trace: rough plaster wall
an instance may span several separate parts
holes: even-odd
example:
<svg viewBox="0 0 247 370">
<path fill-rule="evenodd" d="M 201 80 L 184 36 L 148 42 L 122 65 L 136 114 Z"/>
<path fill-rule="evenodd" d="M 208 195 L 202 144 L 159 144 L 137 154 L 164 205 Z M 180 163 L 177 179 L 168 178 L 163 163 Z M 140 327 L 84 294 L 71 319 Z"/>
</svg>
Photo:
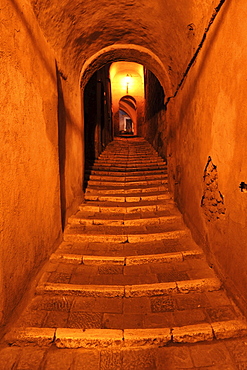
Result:
<svg viewBox="0 0 247 370">
<path fill-rule="evenodd" d="M 82 101 L 83 99 L 81 95 L 78 81 L 71 76 L 68 78 L 61 74 L 58 68 L 57 76 L 60 82 L 60 91 L 58 105 L 61 112 L 59 119 L 59 125 L 60 151 L 60 168 L 61 190 L 62 209 L 63 219 L 63 225 L 65 225 L 68 217 L 76 210 L 83 197 L 82 189 L 82 185 L 84 169 L 84 152 L 83 147 L 84 137 L 82 105 Z"/>
<path fill-rule="evenodd" d="M 246 93 L 247 27 L 246 17 L 247 11 L 247 4 L 245 0 L 241 0 L 237 2 L 226 1 L 209 32 L 199 55 L 177 96 L 168 103 L 168 112 L 170 121 L 168 159 L 170 180 L 180 207 L 195 236 L 207 249 L 209 257 L 218 270 L 225 278 L 225 282 L 231 289 L 236 298 L 240 296 L 247 301 L 247 242 L 247 200 L 246 193 L 240 191 L 239 186 L 241 181 L 247 182 L 246 144 L 247 140 L 246 118 L 247 114 Z M 225 211 L 222 217 L 209 220 L 204 213 L 204 207 L 201 207 L 201 200 L 205 191 L 204 172 L 209 155 L 217 169 L 217 185 L 224 203 Z"/>
<path fill-rule="evenodd" d="M 144 121 L 144 123 L 141 128 L 141 135 L 146 138 L 158 152 L 160 156 L 166 160 L 167 154 L 167 131 L 166 118 L 166 114 L 165 110 L 161 110 L 161 111 L 157 113 L 151 118 L 148 121 Z"/>
<path fill-rule="evenodd" d="M 165 117 L 164 104 L 164 92 L 158 80 L 154 74 L 148 70 L 146 70 L 145 77 L 145 119 L 142 124 L 140 128 L 140 134 L 150 142 L 163 158 L 166 158 L 166 145 L 167 141 L 166 138 L 167 130 Z"/>
<path fill-rule="evenodd" d="M 0 287 L 0 322 L 4 323 L 25 291 L 26 286 L 36 269 L 52 251 L 56 242 L 61 237 L 61 224 L 59 190 L 57 134 L 57 104 L 56 75 L 54 58 L 42 36 L 30 6 L 25 0 L 2 0 L 1 6 L 0 39 L 1 48 L 0 55 L 0 114 L 1 118 L 0 135 L 1 148 L 0 153 Z"/>
<path fill-rule="evenodd" d="M 54 48 L 60 68 L 65 74 L 71 74 L 71 70 L 79 72 L 85 61 L 104 47 L 114 44 L 135 44 L 148 48 L 156 54 L 164 64 L 169 72 L 172 82 L 172 86 L 176 87 L 194 51 L 198 44 L 205 26 L 208 21 L 208 17 L 217 1 L 213 0 L 194 1 L 188 0 L 166 0 L 162 1 L 158 0 L 151 1 L 137 0 L 113 0 L 109 1 L 101 0 L 87 0 L 82 2 L 67 0 L 31 0 L 35 13 L 48 40 Z M 109 56 L 105 63 L 111 61 Z M 139 62 L 145 65 L 145 60 Z"/>
</svg>

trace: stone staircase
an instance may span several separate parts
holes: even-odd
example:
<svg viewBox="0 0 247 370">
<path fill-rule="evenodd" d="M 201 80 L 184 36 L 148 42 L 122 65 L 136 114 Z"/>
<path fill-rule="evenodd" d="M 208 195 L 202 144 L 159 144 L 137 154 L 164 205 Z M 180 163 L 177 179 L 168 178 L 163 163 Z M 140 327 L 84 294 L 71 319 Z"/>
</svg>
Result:
<svg viewBox="0 0 247 370">
<path fill-rule="evenodd" d="M 86 173 L 87 186 L 84 203 L 80 205 L 78 212 L 70 218 L 64 234 L 64 240 L 55 253 L 51 257 L 37 286 L 35 294 L 13 327 L 4 338 L 6 344 L 20 346 L 24 345 L 55 346 L 59 348 L 105 348 L 118 349 L 172 346 L 178 343 L 195 343 L 242 336 L 247 334 L 246 322 L 237 308 L 222 288 L 222 284 L 207 263 L 201 249 L 194 242 L 168 190 L 166 164 L 143 138 L 118 138 L 108 145 L 100 157 Z"/>
</svg>

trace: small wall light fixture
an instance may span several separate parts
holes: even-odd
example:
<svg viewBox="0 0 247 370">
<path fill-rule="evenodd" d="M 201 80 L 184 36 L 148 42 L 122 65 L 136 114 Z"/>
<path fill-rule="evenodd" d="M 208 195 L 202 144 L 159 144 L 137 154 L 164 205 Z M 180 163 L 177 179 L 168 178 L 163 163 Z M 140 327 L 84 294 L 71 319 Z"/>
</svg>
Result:
<svg viewBox="0 0 247 370">
<path fill-rule="evenodd" d="M 131 79 L 132 76 L 128 74 L 127 74 L 125 78 L 126 82 L 126 94 L 130 93 L 129 92 L 129 86 Z"/>
<path fill-rule="evenodd" d="M 247 192 L 247 184 L 245 182 L 241 182 L 239 186 L 239 187 L 241 190 L 241 192 Z"/>
</svg>

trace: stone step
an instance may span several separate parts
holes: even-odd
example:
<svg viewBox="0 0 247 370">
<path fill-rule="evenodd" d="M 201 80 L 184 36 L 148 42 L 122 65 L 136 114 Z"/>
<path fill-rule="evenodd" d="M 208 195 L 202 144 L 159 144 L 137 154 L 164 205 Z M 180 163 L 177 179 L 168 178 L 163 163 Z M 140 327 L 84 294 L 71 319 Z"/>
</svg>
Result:
<svg viewBox="0 0 247 370">
<path fill-rule="evenodd" d="M 113 183 L 122 182 L 128 183 L 131 182 L 140 182 L 147 181 L 151 180 L 151 181 L 155 180 L 159 180 L 161 184 L 165 181 L 167 181 L 167 176 L 164 174 L 157 174 L 140 176 L 134 175 L 129 176 L 127 175 L 120 176 L 119 174 L 116 176 L 110 175 L 98 175 L 90 174 L 92 175 L 85 176 L 85 181 L 90 180 L 96 180 L 100 181 L 105 182 L 105 181 Z"/>
<path fill-rule="evenodd" d="M 107 265 L 114 266 L 112 265 L 123 266 L 141 265 L 145 264 L 162 263 L 183 262 L 183 261 L 196 258 L 197 259 L 201 259 L 203 255 L 202 251 L 198 250 L 187 250 L 185 251 L 159 254 L 131 256 L 124 256 L 120 257 L 110 256 L 85 255 L 77 254 L 63 253 L 58 251 L 52 254 L 50 258 L 50 263 L 66 263 L 78 265 L 78 264 L 91 265 Z"/>
<path fill-rule="evenodd" d="M 44 286 L 50 286 L 49 291 L 59 289 L 64 295 L 67 291 L 71 294 L 71 289 L 78 291 L 78 295 L 85 294 L 84 287 L 90 296 L 97 291 L 99 295 L 119 294 L 119 291 L 126 293 L 126 289 L 123 287 L 128 287 L 128 296 L 148 296 L 159 295 L 167 293 L 185 292 L 205 289 L 205 285 L 212 284 L 218 287 L 220 283 L 214 272 L 208 265 L 202 255 L 200 250 L 188 250 L 183 252 L 133 256 L 129 255 L 120 257 L 98 255 L 79 255 L 62 253 L 58 251 L 52 255 L 47 270 L 43 275 L 39 283 L 40 290 L 43 291 Z"/>
<path fill-rule="evenodd" d="M 109 285 L 111 284 L 98 285 L 92 284 L 86 285 L 67 283 L 51 283 L 47 282 L 39 284 L 36 289 L 36 294 L 42 295 L 47 294 L 67 296 L 78 296 L 99 298 L 97 297 L 106 298 L 132 298 L 149 297 L 166 296 L 172 294 L 187 294 L 191 292 L 197 292 L 197 293 L 217 291 L 221 289 L 221 282 L 215 277 L 213 278 L 205 278 L 190 280 L 185 280 L 160 283 L 141 284 L 133 285 Z"/>
<path fill-rule="evenodd" d="M 90 201 L 111 202 L 132 202 L 130 203 L 145 201 L 157 201 L 168 200 L 172 198 L 171 193 L 167 191 L 166 192 L 162 191 L 157 192 L 143 193 L 137 194 L 139 193 L 120 194 L 116 193 L 113 195 L 105 193 L 97 193 L 97 191 L 93 191 L 95 192 L 86 192 L 84 197 L 85 201 Z"/>
<path fill-rule="evenodd" d="M 139 171 L 137 172 L 143 171 L 150 170 L 148 171 L 159 170 L 165 170 L 167 169 L 167 165 L 163 162 L 150 163 L 147 159 L 148 163 L 147 165 L 147 163 L 131 165 L 126 163 L 118 163 L 108 162 L 104 162 L 99 164 L 95 164 L 87 168 L 88 170 L 109 171 L 124 171 L 128 172 L 133 171 Z"/>
<path fill-rule="evenodd" d="M 85 196 L 85 203 L 81 204 L 77 213 L 69 218 L 64 234 L 64 240 L 45 266 L 34 295 L 16 321 L 14 327 L 4 338 L 6 345 L 24 346 L 28 344 L 44 347 L 72 349 L 79 348 L 112 349 L 116 352 L 140 348 L 147 350 L 151 347 L 176 346 L 180 343 L 194 343 L 242 336 L 247 335 L 247 324 L 234 303 L 226 294 L 220 281 L 204 257 L 202 251 L 193 240 L 190 231 L 185 226 L 168 189 L 166 164 L 143 138 L 118 138 L 108 145 L 106 149 L 85 174 L 87 188 Z"/>
<path fill-rule="evenodd" d="M 148 178 L 152 179 L 153 177 L 156 178 L 162 178 L 167 177 L 167 173 L 166 170 L 159 169 L 155 170 L 148 170 L 148 169 L 141 171 L 134 170 L 132 171 L 124 171 L 126 170 L 120 171 L 114 171 L 109 169 L 107 170 L 86 170 L 85 172 L 85 176 L 86 178 L 90 176 L 90 177 L 94 175 L 99 176 L 107 176 L 113 179 L 114 181 L 114 178 L 126 178 L 130 180 L 134 180 L 131 178 L 135 178 L 138 180 L 142 180 Z"/>
<path fill-rule="evenodd" d="M 172 200 L 166 200 L 165 202 L 157 201 L 141 201 L 137 203 L 133 202 L 134 203 L 128 202 L 123 203 L 113 202 L 93 202 L 87 201 L 79 206 L 79 211 L 109 213 L 127 213 L 148 212 L 165 211 L 171 209 L 174 203 Z"/>
<path fill-rule="evenodd" d="M 122 330 L 114 329 L 92 329 L 64 328 L 39 328 L 35 327 L 23 328 L 15 328 L 6 335 L 4 339 L 5 343 L 11 346 L 23 346 L 27 343 L 42 347 L 48 347 L 54 344 L 58 348 L 76 349 L 81 348 L 107 348 L 112 349 L 144 347 L 163 347 L 169 344 L 176 343 L 192 343 L 212 341 L 214 339 L 224 339 L 244 337 L 247 333 L 247 326 L 245 320 L 240 320 L 219 321 L 208 324 L 198 324 L 179 327 L 167 327 L 136 329 L 126 329 Z"/>
<path fill-rule="evenodd" d="M 104 194 L 134 194 L 138 193 L 142 194 L 154 192 L 156 193 L 161 192 L 165 192 L 169 191 L 167 185 L 162 184 L 149 186 L 144 186 L 142 185 L 134 187 L 135 186 L 127 186 L 123 185 L 122 188 L 117 187 L 113 185 L 112 184 L 108 186 L 100 185 L 96 185 L 88 184 L 86 191 L 87 194 L 91 194 L 95 193 L 99 194 L 103 193 Z"/>
<path fill-rule="evenodd" d="M 98 242 L 90 242 L 86 241 L 80 242 L 62 242 L 57 251 L 58 253 L 67 254 L 93 255 L 97 256 L 120 257 L 132 256 L 163 254 L 178 252 L 185 252 L 191 250 L 200 250 L 196 244 L 191 238 L 190 233 L 187 233 L 182 236 L 177 234 L 163 240 L 157 241 L 154 240 L 146 242 L 136 243 L 127 243 L 105 242 L 104 243 Z"/>
<path fill-rule="evenodd" d="M 125 227 L 96 225 L 88 226 L 83 229 L 77 225 L 72 225 L 66 229 L 64 235 L 64 241 L 71 242 L 81 242 L 85 241 L 92 242 L 101 242 L 130 243 L 134 243 L 141 242 L 165 240 L 167 238 L 177 238 L 178 236 L 182 236 L 188 233 L 187 229 L 178 229 L 175 225 L 174 227 L 170 226 L 171 227 L 155 229 L 155 225 L 152 232 L 151 226 L 149 230 L 145 226 L 141 227 L 124 226 Z"/>
<path fill-rule="evenodd" d="M 174 222 L 181 223 L 181 215 L 177 214 L 173 215 L 170 211 L 166 212 L 144 213 L 145 214 L 139 213 L 126 214 L 116 213 L 107 213 L 83 212 L 79 211 L 68 219 L 68 224 L 74 224 L 87 226 L 94 225 L 120 226 L 138 226 L 153 225 L 170 224 Z"/>
<path fill-rule="evenodd" d="M 92 166 L 97 165 L 101 166 L 108 165 L 120 166 L 125 166 L 129 167 L 134 166 L 147 166 L 147 163 L 153 165 L 159 164 L 162 165 L 166 165 L 166 162 L 161 158 L 157 157 L 153 158 L 148 156 L 144 157 L 132 158 L 123 158 L 125 157 L 119 158 L 113 158 L 109 157 L 101 158 L 92 162 L 91 163 Z"/>
<path fill-rule="evenodd" d="M 85 181 L 88 187 L 95 186 L 100 187 L 100 186 L 104 187 L 109 186 L 116 188 L 126 187 L 126 183 L 130 187 L 140 186 L 141 187 L 148 186 L 146 187 L 153 186 L 159 186 L 166 185 L 167 187 L 168 182 L 167 175 L 166 177 L 165 175 L 163 180 L 159 179 L 136 181 L 127 181 L 129 182 L 123 181 L 113 181 L 115 182 L 98 179 Z"/>
</svg>

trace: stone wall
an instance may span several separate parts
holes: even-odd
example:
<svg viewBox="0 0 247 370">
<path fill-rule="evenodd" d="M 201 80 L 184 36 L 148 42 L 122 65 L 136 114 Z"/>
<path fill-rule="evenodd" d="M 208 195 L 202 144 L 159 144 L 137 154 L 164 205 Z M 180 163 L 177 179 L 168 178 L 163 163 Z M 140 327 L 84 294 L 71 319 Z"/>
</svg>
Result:
<svg viewBox="0 0 247 370">
<path fill-rule="evenodd" d="M 169 129 L 168 141 L 169 145 L 168 152 L 169 175 L 176 200 L 196 238 L 206 249 L 210 261 L 217 269 L 226 284 L 230 287 L 235 298 L 241 297 L 242 302 L 247 302 L 247 271 L 246 267 L 247 261 L 247 194 L 239 190 L 239 183 L 247 181 L 246 143 L 247 139 L 246 121 L 247 111 L 246 96 L 247 24 L 245 15 L 247 11 L 246 1 L 242 0 L 236 2 L 226 1 L 220 10 L 205 38 L 200 51 L 175 98 L 171 99 L 168 105 Z"/>
<path fill-rule="evenodd" d="M 167 133 L 166 119 L 164 107 L 164 91 L 158 80 L 154 74 L 151 71 L 147 70 L 145 72 L 145 98 L 144 105 L 145 117 L 144 121 L 140 124 L 140 133 L 146 140 L 150 142 L 163 158 L 166 159 L 167 143 L 166 137 Z"/>
<path fill-rule="evenodd" d="M 55 63 L 54 56 L 43 37 L 32 11 L 26 1 L 18 0 L 4 0 L 1 4 L 0 61 L 0 101 L 0 114 L 1 118 L 0 137 L 1 146 L 0 155 L 0 266 L 0 323 L 4 324 L 11 314 L 13 309 L 22 297 L 31 278 L 41 264 L 53 250 L 61 235 L 60 193 L 59 182 L 58 151 L 57 98 L 57 87 Z"/>
</svg>

